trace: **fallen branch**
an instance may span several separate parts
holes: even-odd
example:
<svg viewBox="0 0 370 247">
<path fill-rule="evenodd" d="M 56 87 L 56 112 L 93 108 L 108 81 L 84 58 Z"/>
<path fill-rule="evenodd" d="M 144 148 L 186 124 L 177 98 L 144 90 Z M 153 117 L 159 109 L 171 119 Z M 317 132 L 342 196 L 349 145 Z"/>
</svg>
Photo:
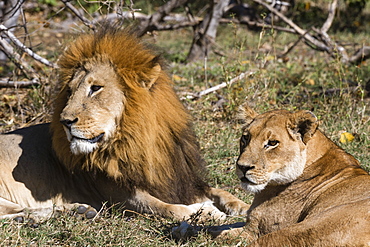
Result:
<svg viewBox="0 0 370 247">
<path fill-rule="evenodd" d="M 186 95 L 185 96 L 180 99 L 183 99 L 192 100 L 197 99 L 203 96 L 216 91 L 220 89 L 224 88 L 231 85 L 236 82 L 241 80 L 254 74 L 255 74 L 255 71 L 250 71 L 248 72 L 242 73 L 234 78 L 227 82 L 223 82 L 220 84 L 204 90 L 200 92 L 194 93 L 186 93 Z"/>
</svg>

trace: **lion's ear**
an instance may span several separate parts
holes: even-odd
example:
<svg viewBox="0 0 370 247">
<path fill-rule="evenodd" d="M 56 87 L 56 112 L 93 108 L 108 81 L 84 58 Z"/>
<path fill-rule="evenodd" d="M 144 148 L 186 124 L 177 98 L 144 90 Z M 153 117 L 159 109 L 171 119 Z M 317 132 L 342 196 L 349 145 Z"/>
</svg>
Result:
<svg viewBox="0 0 370 247">
<path fill-rule="evenodd" d="M 150 89 L 157 80 L 160 75 L 162 69 L 159 63 L 155 63 L 153 67 L 150 70 L 147 76 L 148 76 L 148 80 L 145 83 L 145 87 L 149 89 Z"/>
<path fill-rule="evenodd" d="M 258 115 L 249 105 L 248 103 L 243 103 L 239 108 L 239 118 L 244 121 L 247 125 L 251 123 L 255 117 L 259 116 Z"/>
<path fill-rule="evenodd" d="M 308 141 L 309 141 L 316 131 L 318 126 L 318 122 L 317 118 L 312 112 L 303 110 L 293 113 L 289 123 L 288 124 L 288 130 L 294 139 L 295 138 L 297 137 L 301 139 L 306 145 Z"/>
</svg>

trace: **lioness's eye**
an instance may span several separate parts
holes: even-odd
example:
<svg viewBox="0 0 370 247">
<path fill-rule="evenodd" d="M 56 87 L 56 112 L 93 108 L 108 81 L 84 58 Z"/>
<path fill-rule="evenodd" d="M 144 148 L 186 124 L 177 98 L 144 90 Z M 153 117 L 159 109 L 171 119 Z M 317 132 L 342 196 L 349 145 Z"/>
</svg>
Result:
<svg viewBox="0 0 370 247">
<path fill-rule="evenodd" d="M 267 149 L 268 148 L 272 147 L 276 147 L 279 143 L 279 141 L 275 140 L 269 140 L 265 146 L 263 147 Z"/>
<path fill-rule="evenodd" d="M 246 134 L 243 134 L 240 140 L 240 148 L 242 149 L 247 146 L 250 140 L 250 136 Z"/>
</svg>

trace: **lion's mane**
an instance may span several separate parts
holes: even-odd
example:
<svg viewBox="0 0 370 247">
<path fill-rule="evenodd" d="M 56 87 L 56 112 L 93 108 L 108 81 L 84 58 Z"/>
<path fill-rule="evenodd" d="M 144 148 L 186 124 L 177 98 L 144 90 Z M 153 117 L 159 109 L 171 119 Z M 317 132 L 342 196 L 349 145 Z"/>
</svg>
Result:
<svg viewBox="0 0 370 247">
<path fill-rule="evenodd" d="M 173 90 L 171 81 L 167 74 L 162 70 L 153 85 L 145 86 L 152 76 L 154 65 L 159 64 L 163 67 L 160 57 L 128 30 L 105 26 L 105 28 L 93 34 L 85 34 L 78 37 L 66 50 L 59 60 L 59 83 L 64 84 L 55 104 L 55 111 L 51 126 L 53 138 L 53 148 L 60 161 L 71 171 L 88 172 L 94 177 L 94 173 L 105 173 L 133 194 L 136 188 L 144 189 L 154 196 L 170 203 L 186 202 L 191 204 L 196 196 L 203 196 L 208 186 L 203 180 L 204 176 L 203 161 L 199 154 L 199 149 L 190 125 L 191 119 Z M 92 153 L 80 155 L 73 155 L 61 123 L 59 121 L 60 115 L 68 100 L 68 91 L 67 86 L 76 71 L 86 63 L 95 62 L 99 63 L 106 62 L 113 66 L 120 79 L 120 85 L 126 100 L 120 124 L 114 136 L 106 143 Z"/>
</svg>

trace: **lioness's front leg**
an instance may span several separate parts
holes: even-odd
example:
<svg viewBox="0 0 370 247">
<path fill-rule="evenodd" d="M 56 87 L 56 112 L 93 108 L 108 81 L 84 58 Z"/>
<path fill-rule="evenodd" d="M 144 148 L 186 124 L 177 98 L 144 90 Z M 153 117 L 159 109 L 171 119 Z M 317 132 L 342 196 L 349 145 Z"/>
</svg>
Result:
<svg viewBox="0 0 370 247">
<path fill-rule="evenodd" d="M 170 217 L 174 218 L 178 220 L 187 220 L 193 215 L 199 213 L 200 215 L 200 219 L 207 218 L 219 219 L 223 219 L 227 216 L 213 205 L 211 201 L 207 201 L 193 204 L 189 205 L 179 204 L 172 204 L 164 202 L 146 192 L 141 190 L 137 190 L 134 197 L 132 199 L 128 200 L 128 204 L 136 210 L 140 212 L 160 215 L 166 217 Z"/>
<path fill-rule="evenodd" d="M 182 222 L 179 226 L 172 228 L 172 236 L 177 239 L 186 239 L 190 237 L 196 236 L 200 231 L 205 231 L 214 238 L 223 239 L 223 240 L 239 238 L 247 239 L 251 242 L 257 238 L 255 233 L 249 231 L 245 226 L 246 222 L 239 222 L 231 224 L 225 225 L 206 227 L 195 226 L 191 225 L 186 222 Z"/>
<path fill-rule="evenodd" d="M 234 196 L 228 192 L 224 190 L 211 187 L 208 193 L 208 197 L 212 200 L 219 209 L 229 215 L 246 215 L 248 210 L 250 206 Z"/>
</svg>

